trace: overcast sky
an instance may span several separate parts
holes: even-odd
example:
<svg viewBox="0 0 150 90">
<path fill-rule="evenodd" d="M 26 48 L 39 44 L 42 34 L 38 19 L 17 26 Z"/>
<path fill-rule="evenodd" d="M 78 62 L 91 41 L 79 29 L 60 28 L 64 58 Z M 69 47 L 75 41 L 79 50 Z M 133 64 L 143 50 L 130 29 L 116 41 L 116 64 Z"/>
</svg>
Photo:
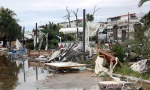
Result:
<svg viewBox="0 0 150 90">
<path fill-rule="evenodd" d="M 68 9 L 74 11 L 76 11 L 78 7 L 79 9 L 78 14 L 78 18 L 81 19 L 82 19 L 83 15 L 83 9 L 87 10 L 86 11 L 86 15 L 88 13 L 92 13 L 96 4 L 97 8 L 102 8 L 96 12 L 95 15 L 95 22 L 106 21 L 107 18 L 116 16 L 121 15 L 127 14 L 128 12 L 131 13 L 137 13 L 138 16 L 141 16 L 148 12 L 150 9 L 150 2 L 145 3 L 142 7 L 138 8 L 138 2 L 141 0 L 0 0 L 0 6 L 2 6 L 5 8 L 9 8 L 9 9 L 14 11 L 17 15 L 17 17 L 15 18 L 19 19 L 19 24 L 24 27 L 26 31 L 31 30 L 35 28 L 35 23 L 37 23 L 39 25 L 44 25 L 50 21 L 51 22 L 57 23 L 67 21 L 65 18 L 62 18 L 66 15 L 67 15 L 66 7 L 68 6 Z M 71 16 L 71 20 L 74 20 L 75 18 L 74 14 L 72 12 Z"/>
</svg>

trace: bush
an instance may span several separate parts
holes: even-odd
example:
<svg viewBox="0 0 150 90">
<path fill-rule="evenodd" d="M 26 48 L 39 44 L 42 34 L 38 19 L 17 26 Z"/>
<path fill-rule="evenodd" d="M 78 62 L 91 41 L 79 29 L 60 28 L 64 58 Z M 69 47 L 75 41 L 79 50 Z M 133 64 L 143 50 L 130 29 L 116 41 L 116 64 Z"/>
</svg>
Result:
<svg viewBox="0 0 150 90">
<path fill-rule="evenodd" d="M 34 49 L 34 44 L 32 43 L 26 43 L 26 48 L 32 50 Z"/>
<path fill-rule="evenodd" d="M 118 74 L 131 76 L 136 77 L 142 77 L 144 79 L 149 79 L 150 77 L 150 71 L 149 73 L 150 67 L 149 69 L 150 66 L 148 66 L 148 72 L 144 73 L 142 73 L 142 74 L 134 71 L 129 67 L 131 66 L 127 64 L 129 63 L 123 63 L 121 68 L 115 68 L 115 71 L 114 72 Z"/>
<path fill-rule="evenodd" d="M 119 61 L 122 62 L 123 62 L 123 60 L 125 56 L 125 49 L 123 48 L 124 47 L 119 44 L 115 44 L 113 45 L 112 46 L 112 51 L 116 52 L 115 53 L 115 56 L 118 57 Z"/>
</svg>

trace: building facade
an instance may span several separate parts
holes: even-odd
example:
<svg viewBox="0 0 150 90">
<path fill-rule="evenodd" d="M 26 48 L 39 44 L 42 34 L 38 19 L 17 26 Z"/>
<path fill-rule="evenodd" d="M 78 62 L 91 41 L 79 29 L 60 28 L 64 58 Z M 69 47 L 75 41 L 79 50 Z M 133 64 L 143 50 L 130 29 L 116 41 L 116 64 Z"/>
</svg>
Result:
<svg viewBox="0 0 150 90">
<path fill-rule="evenodd" d="M 135 32 L 134 27 L 134 25 L 139 23 L 141 21 L 137 18 L 136 13 L 131 13 L 133 14 L 128 14 L 112 17 L 108 18 L 107 20 L 107 24 L 105 25 L 105 29 L 107 32 L 108 36 L 107 38 L 111 40 L 118 41 L 116 42 L 120 41 L 123 41 L 127 38 L 132 38 L 134 37 L 133 34 Z"/>
</svg>

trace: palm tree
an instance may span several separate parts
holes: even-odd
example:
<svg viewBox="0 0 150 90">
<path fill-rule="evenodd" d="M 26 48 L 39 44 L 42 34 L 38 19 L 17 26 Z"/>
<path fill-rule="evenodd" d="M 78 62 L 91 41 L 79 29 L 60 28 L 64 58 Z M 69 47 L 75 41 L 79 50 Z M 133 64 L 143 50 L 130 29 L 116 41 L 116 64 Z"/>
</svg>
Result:
<svg viewBox="0 0 150 90">
<path fill-rule="evenodd" d="M 87 15 L 86 13 L 86 17 L 87 21 L 93 22 L 92 21 L 94 20 L 94 16 L 93 15 L 88 13 Z"/>
<path fill-rule="evenodd" d="M 139 4 L 138 2 L 138 7 L 141 7 L 145 2 L 150 1 L 150 0 L 140 0 Z"/>
<path fill-rule="evenodd" d="M 148 13 L 144 15 L 140 21 L 146 25 L 146 26 L 150 27 L 150 10 Z"/>
</svg>

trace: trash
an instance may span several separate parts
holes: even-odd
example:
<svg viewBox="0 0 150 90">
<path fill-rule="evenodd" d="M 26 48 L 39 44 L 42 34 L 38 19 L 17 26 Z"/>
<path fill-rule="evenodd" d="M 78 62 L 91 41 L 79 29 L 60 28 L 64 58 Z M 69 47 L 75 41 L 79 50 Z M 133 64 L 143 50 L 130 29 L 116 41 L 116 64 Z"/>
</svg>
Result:
<svg viewBox="0 0 150 90">
<path fill-rule="evenodd" d="M 134 71 L 139 72 L 137 73 L 142 73 L 146 72 L 148 68 L 147 65 L 147 59 L 143 59 L 145 60 L 141 60 L 137 62 L 136 61 L 133 65 L 132 64 L 130 68 Z"/>
</svg>

